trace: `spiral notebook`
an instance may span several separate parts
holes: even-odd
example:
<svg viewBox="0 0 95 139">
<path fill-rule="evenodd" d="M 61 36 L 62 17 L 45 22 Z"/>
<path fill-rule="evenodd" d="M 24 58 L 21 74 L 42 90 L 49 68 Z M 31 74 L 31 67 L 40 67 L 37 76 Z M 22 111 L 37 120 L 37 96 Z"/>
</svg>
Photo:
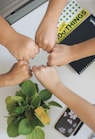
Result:
<svg viewBox="0 0 95 139">
<path fill-rule="evenodd" d="M 95 16 L 93 15 L 83 7 L 75 0 L 73 0 L 67 4 L 62 13 L 59 19 L 58 26 L 58 43 L 62 44 L 73 45 L 71 44 L 76 44 L 82 42 L 83 42 L 94 37 L 95 37 Z M 82 73 L 95 59 L 95 55 L 81 59 L 77 61 L 71 62 L 70 65 L 78 74 Z"/>
</svg>

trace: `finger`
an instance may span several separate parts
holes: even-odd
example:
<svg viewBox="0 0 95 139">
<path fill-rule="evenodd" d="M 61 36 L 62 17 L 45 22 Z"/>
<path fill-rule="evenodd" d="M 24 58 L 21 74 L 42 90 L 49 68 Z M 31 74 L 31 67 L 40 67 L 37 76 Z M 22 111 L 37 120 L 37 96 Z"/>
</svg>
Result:
<svg viewBox="0 0 95 139">
<path fill-rule="evenodd" d="M 25 65 L 29 65 L 29 62 L 25 60 L 22 60 L 18 62 L 23 65 L 24 64 Z"/>
<path fill-rule="evenodd" d="M 43 65 L 39 65 L 41 66 L 33 66 L 32 69 L 33 73 L 34 72 L 38 70 L 41 70 L 46 67 Z"/>
<path fill-rule="evenodd" d="M 30 58 L 29 59 L 29 55 L 28 57 L 26 53 L 26 56 L 19 58 L 18 61 L 23 61 L 24 60 L 28 62 Z"/>
<path fill-rule="evenodd" d="M 37 44 L 35 47 L 35 52 L 37 55 L 40 51 L 39 47 L 38 46 Z"/>
<path fill-rule="evenodd" d="M 49 53 L 51 53 L 53 51 L 54 45 L 46 44 L 44 49 Z"/>
<path fill-rule="evenodd" d="M 32 69 L 31 71 L 30 69 L 28 74 L 31 76 L 32 76 Z"/>
<path fill-rule="evenodd" d="M 23 72 L 25 72 L 27 76 L 30 75 L 32 75 L 32 70 L 27 68 L 23 70 L 25 71 Z"/>
<path fill-rule="evenodd" d="M 37 33 L 36 31 L 35 40 L 36 44 L 38 44 Z"/>
<path fill-rule="evenodd" d="M 26 80 L 32 77 L 32 73 L 26 73 L 28 74 L 26 78 Z"/>
<path fill-rule="evenodd" d="M 49 53 L 51 53 L 53 50 L 53 48 L 49 47 L 45 50 Z"/>
<path fill-rule="evenodd" d="M 34 66 L 32 68 L 32 72 L 34 72 L 37 68 L 38 67 Z"/>
<path fill-rule="evenodd" d="M 26 61 L 28 62 L 30 59 L 29 55 L 27 55 L 27 56 L 22 59 Z"/>
<path fill-rule="evenodd" d="M 25 60 L 23 59 L 25 58 L 21 57 L 16 60 L 20 61 Z"/>
<path fill-rule="evenodd" d="M 35 41 L 38 47 L 41 48 L 41 44 L 40 41 L 37 40 Z"/>
<path fill-rule="evenodd" d="M 37 47 L 38 48 L 34 48 L 33 52 L 29 55 L 30 60 L 32 58 L 33 59 L 40 51 L 41 50 Z"/>
<path fill-rule="evenodd" d="M 42 47 L 41 43 L 38 43 L 38 47 L 41 48 L 42 48 Z"/>
<path fill-rule="evenodd" d="M 49 60 L 47 62 L 47 66 L 55 66 L 56 65 L 53 61 Z"/>
</svg>

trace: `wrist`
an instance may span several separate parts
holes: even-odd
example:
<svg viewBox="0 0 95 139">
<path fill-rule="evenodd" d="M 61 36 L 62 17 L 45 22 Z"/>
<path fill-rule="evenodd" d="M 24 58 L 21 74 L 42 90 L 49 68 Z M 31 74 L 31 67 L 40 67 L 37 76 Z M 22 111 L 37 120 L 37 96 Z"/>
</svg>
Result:
<svg viewBox="0 0 95 139">
<path fill-rule="evenodd" d="M 14 41 L 13 41 L 15 37 L 16 32 L 13 30 L 11 30 L 6 36 L 2 44 L 3 44 L 8 50 L 13 43 L 14 45 Z"/>
<path fill-rule="evenodd" d="M 93 55 L 95 55 L 95 46 L 94 48 L 95 44 L 95 38 L 91 38 L 93 39 L 90 39 L 86 41 L 73 45 L 72 49 L 73 47 L 73 53 L 75 54 L 74 57 L 75 55 L 74 59 L 77 60 L 87 57 Z"/>
<path fill-rule="evenodd" d="M 65 6 L 67 2 L 67 0 L 61 0 L 59 3 L 59 0 L 54 1 L 56 0 L 50 0 L 49 3 L 48 8 L 47 6 L 46 16 L 47 16 L 52 19 L 53 22 L 58 22 L 59 16 L 60 16 L 62 11 L 63 11 L 63 9 Z"/>
<path fill-rule="evenodd" d="M 3 41 L 2 42 L 2 46 L 3 44 L 5 48 L 6 47 L 8 50 L 12 44 L 13 41 L 12 41 L 14 37 L 15 33 L 14 31 L 10 31 L 6 36 L 5 34 L 5 37 Z"/>
<path fill-rule="evenodd" d="M 60 82 L 56 83 L 51 89 L 50 91 L 56 96 L 60 93 L 58 93 L 61 87 L 62 88 L 63 88 L 63 84 L 60 80 Z"/>
<path fill-rule="evenodd" d="M 48 12 L 48 13 L 45 14 L 44 19 L 48 21 L 46 22 L 50 22 L 48 23 L 53 24 L 54 22 L 54 25 L 58 23 L 59 16 L 54 16 L 54 14 L 52 14 Z"/>
<path fill-rule="evenodd" d="M 80 59 L 81 59 L 83 54 L 82 53 L 84 52 L 81 51 L 80 46 L 77 46 L 80 44 L 74 44 L 76 45 L 72 45 L 71 48 L 71 54 L 72 58 L 71 56 L 71 62 L 76 61 Z"/>
<path fill-rule="evenodd" d="M 0 87 L 10 86 L 8 85 L 10 85 L 9 76 L 6 74 L 8 73 L 0 75 Z"/>
<path fill-rule="evenodd" d="M 0 28 L 1 26 L 0 31 L 0 44 L 5 45 L 3 46 L 7 47 L 7 43 L 11 40 L 12 36 L 13 36 L 14 30 L 5 19 L 0 16 Z"/>
</svg>

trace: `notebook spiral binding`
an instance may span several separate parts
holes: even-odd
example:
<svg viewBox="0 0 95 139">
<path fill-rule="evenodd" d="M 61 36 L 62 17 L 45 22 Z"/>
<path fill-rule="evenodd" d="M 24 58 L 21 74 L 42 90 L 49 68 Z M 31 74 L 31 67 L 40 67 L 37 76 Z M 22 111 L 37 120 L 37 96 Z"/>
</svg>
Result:
<svg viewBox="0 0 95 139">
<path fill-rule="evenodd" d="M 79 73 L 80 74 L 90 66 L 95 60 L 95 58 L 87 64 Z"/>
</svg>

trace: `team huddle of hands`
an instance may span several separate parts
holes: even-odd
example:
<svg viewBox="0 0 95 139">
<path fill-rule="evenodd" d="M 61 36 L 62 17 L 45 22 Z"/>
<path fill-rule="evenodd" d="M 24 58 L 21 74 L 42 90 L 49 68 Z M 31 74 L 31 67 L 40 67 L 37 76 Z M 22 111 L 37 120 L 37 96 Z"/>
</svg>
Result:
<svg viewBox="0 0 95 139">
<path fill-rule="evenodd" d="M 7 73 L 1 74 L 0 75 L 0 87 L 16 85 L 21 83 L 26 80 L 32 77 L 32 74 L 36 75 L 35 76 L 42 85 L 50 91 L 75 112 L 78 117 L 85 123 L 95 132 L 95 117 L 93 113 L 95 112 L 95 106 L 91 104 L 84 99 L 83 99 L 64 85 L 60 79 L 56 70 L 54 66 L 60 66 L 65 65 L 73 61 L 75 61 L 79 59 L 93 55 L 95 55 L 95 38 L 93 38 L 82 43 L 76 44 L 73 45 L 68 47 L 68 45 L 61 44 L 57 44 L 57 22 L 60 15 L 67 1 L 68 0 L 63 0 L 59 2 L 59 0 L 50 0 L 49 3 L 46 14 L 45 15 L 39 26 L 35 35 L 35 40 L 32 39 L 17 32 L 1 17 L 0 18 L 0 44 L 1 44 L 6 47 L 9 52 L 17 59 L 17 61 Z M 35 64 L 32 68 L 29 62 L 30 59 L 33 59 L 36 55 L 40 53 L 40 49 L 42 49 L 48 53 L 47 64 L 46 63 L 47 66 L 42 65 L 38 66 Z"/>
<path fill-rule="evenodd" d="M 46 26 L 44 27 L 39 26 L 39 27 L 36 33 L 35 37 L 35 41 L 32 39 L 19 33 L 14 30 L 11 30 L 13 31 L 9 33 L 9 38 L 11 38 L 11 39 L 7 41 L 5 45 L 8 50 L 18 61 L 18 62 L 14 64 L 10 71 L 7 73 L 6 73 L 8 77 L 8 81 L 6 84 L 6 86 L 11 85 L 15 85 L 20 83 L 32 77 L 32 73 L 34 73 L 38 80 L 39 80 L 43 85 L 45 81 L 45 76 L 49 77 L 48 78 L 52 76 L 56 71 L 55 72 L 55 67 L 54 69 L 53 66 L 58 65 L 58 66 L 61 65 L 66 64 L 65 61 L 61 60 L 63 54 L 60 53 L 62 53 L 62 49 L 66 49 L 64 48 L 68 46 L 56 44 L 57 38 L 57 32 L 55 32 L 53 31 L 58 29 L 53 29 L 56 27 L 54 26 L 50 26 L 52 27 L 48 29 Z M 41 48 L 49 53 L 48 59 L 47 66 L 35 66 L 36 64 L 31 68 L 29 64 L 29 60 L 34 58 L 40 51 L 40 47 Z M 43 29 L 46 28 L 45 30 Z M 42 79 L 43 77 L 44 79 Z M 46 85 L 45 87 L 47 87 Z"/>
<path fill-rule="evenodd" d="M 36 55 L 40 53 L 40 49 L 42 48 L 44 50 L 51 53 L 49 54 L 52 54 L 52 51 L 55 44 L 52 45 L 47 42 L 44 42 L 44 38 L 42 38 L 41 39 L 41 35 L 37 35 L 40 36 L 40 38 L 36 36 L 35 42 L 33 39 L 32 39 L 16 32 L 14 32 L 14 34 L 12 38 L 13 38 L 13 44 L 11 41 L 8 48 L 7 46 L 7 48 L 9 51 L 18 61 L 19 62 L 15 63 L 9 72 L 10 72 L 10 77 L 13 77 L 13 81 L 14 79 L 16 80 L 12 82 L 16 84 L 17 84 L 24 81 L 25 80 L 31 78 L 33 71 L 35 75 L 37 69 L 44 67 L 45 66 L 35 66 L 36 64 L 32 67 L 30 67 L 30 65 L 29 60 L 34 59 Z M 51 60 L 50 55 L 48 57 L 48 61 L 47 66 L 48 64 L 47 68 L 49 65 L 51 64 L 49 64 Z"/>
<path fill-rule="evenodd" d="M 72 57 L 73 55 L 70 47 L 68 47 L 65 45 L 57 44 L 57 25 L 59 17 L 67 1 L 68 0 L 61 1 L 59 4 L 59 1 L 57 1 L 51 0 L 53 1 L 49 1 L 49 2 L 45 15 L 40 24 L 36 32 L 35 36 L 35 40 L 17 32 L 12 28 L 0 17 L 0 25 L 2 26 L 0 32 L 0 38 L 1 42 L 0 43 L 7 48 L 10 53 L 16 58 L 18 62 L 14 64 L 10 71 L 0 76 L 0 80 L 1 80 L 0 84 L 1 88 L 2 86 L 6 86 L 15 85 L 20 83 L 32 77 L 32 72 L 42 84 L 48 84 L 43 87 L 47 88 L 47 85 L 51 83 L 46 81 L 49 80 L 52 82 L 54 82 L 54 77 L 57 78 L 56 82 L 59 78 L 55 69 L 54 66 L 60 66 L 71 62 L 73 59 Z M 32 67 L 30 67 L 30 65 L 29 60 L 34 58 L 40 51 L 40 49 L 42 49 L 48 53 L 49 53 L 47 60 L 47 66 L 36 66 L 36 62 L 35 65 Z M 52 81 L 50 80 L 51 74 L 53 77 Z M 42 77 L 44 77 L 44 80 L 42 80 Z"/>
</svg>

